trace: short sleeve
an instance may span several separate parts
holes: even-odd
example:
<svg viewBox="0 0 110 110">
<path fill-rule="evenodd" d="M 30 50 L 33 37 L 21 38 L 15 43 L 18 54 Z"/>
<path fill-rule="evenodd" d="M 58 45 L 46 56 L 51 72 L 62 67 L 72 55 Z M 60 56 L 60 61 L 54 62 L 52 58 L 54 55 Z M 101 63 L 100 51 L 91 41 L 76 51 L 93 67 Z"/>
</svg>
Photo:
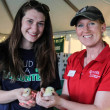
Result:
<svg viewBox="0 0 110 110">
<path fill-rule="evenodd" d="M 67 62 L 67 64 L 64 75 L 63 74 L 64 79 L 68 79 L 70 77 L 67 76 L 70 69 L 70 59 L 68 59 Z"/>
<path fill-rule="evenodd" d="M 76 60 L 80 59 L 78 57 L 79 54 L 80 56 L 80 52 L 76 52 L 74 53 L 68 58 L 67 63 L 67 64 L 64 75 L 63 77 L 65 77 L 63 78 L 68 80 L 69 78 L 68 74 L 69 70 L 71 70 L 73 68 L 74 64 L 77 65 L 75 63 L 79 62 Z M 84 51 L 85 51 L 85 50 L 84 49 Z M 84 52 L 83 51 L 83 53 L 84 53 Z"/>
<path fill-rule="evenodd" d="M 64 74 L 63 78 L 64 76 L 64 79 L 68 79 L 67 80 L 69 79 L 68 73 L 70 69 L 71 71 L 72 64 L 73 64 L 76 57 L 77 53 L 75 53 L 71 55 L 67 60 L 67 64 Z"/>
<path fill-rule="evenodd" d="M 105 72 L 105 75 L 104 73 L 101 79 L 100 84 L 98 90 L 99 91 L 110 91 L 110 67 L 108 72 Z"/>
</svg>

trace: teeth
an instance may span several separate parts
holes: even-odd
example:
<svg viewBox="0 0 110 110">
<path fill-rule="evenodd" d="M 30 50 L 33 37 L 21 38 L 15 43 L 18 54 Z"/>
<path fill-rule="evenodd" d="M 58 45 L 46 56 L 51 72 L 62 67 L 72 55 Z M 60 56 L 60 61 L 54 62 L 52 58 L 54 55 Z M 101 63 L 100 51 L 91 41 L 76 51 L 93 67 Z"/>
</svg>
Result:
<svg viewBox="0 0 110 110">
<path fill-rule="evenodd" d="M 35 35 L 37 34 L 29 33 L 31 35 Z"/>
<path fill-rule="evenodd" d="M 37 35 L 35 34 L 30 34 L 33 35 Z"/>
<path fill-rule="evenodd" d="M 82 37 L 88 38 L 92 37 L 92 35 L 87 35 L 89 36 L 84 36 Z"/>
</svg>

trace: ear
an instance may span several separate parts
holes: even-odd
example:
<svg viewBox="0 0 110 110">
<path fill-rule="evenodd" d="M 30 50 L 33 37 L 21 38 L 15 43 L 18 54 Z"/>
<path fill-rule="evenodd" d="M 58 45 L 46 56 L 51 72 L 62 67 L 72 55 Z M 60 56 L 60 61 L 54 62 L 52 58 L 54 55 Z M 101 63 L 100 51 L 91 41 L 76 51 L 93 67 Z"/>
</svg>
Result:
<svg viewBox="0 0 110 110">
<path fill-rule="evenodd" d="M 102 34 L 105 30 L 106 32 L 106 24 L 104 22 L 101 26 L 101 28 Z"/>
</svg>

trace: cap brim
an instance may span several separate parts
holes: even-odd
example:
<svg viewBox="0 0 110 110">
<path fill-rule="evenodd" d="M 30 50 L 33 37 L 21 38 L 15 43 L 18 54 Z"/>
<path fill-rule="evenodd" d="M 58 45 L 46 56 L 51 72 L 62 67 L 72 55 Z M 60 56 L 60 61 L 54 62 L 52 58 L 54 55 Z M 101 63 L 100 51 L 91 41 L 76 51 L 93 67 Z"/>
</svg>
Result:
<svg viewBox="0 0 110 110">
<path fill-rule="evenodd" d="M 73 18 L 70 23 L 70 26 L 72 26 L 76 25 L 78 18 L 82 16 L 83 17 L 87 18 L 94 21 L 95 19 L 96 21 L 99 17 L 95 14 L 86 12 L 82 13 L 81 13 L 77 15 L 74 17 Z"/>
</svg>

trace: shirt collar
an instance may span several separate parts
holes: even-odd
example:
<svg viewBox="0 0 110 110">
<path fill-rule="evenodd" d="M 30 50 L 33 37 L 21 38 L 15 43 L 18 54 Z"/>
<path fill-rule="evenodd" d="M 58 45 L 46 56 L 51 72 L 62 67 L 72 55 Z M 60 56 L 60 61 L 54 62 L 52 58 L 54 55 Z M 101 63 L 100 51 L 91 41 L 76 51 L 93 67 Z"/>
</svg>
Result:
<svg viewBox="0 0 110 110">
<path fill-rule="evenodd" d="M 96 58 L 96 59 L 93 60 L 97 61 L 101 61 L 105 60 L 109 55 L 110 57 L 110 49 L 109 45 L 105 42 L 103 43 L 105 43 L 105 47 L 101 52 Z M 79 58 L 80 59 L 85 56 L 86 52 L 87 52 L 85 48 L 84 51 L 83 49 L 80 55 Z"/>
<path fill-rule="evenodd" d="M 106 46 L 105 47 L 97 57 L 95 60 L 97 61 L 101 61 L 105 60 L 109 55 L 110 57 L 110 48 L 108 44 L 106 42 L 105 44 Z"/>
</svg>

